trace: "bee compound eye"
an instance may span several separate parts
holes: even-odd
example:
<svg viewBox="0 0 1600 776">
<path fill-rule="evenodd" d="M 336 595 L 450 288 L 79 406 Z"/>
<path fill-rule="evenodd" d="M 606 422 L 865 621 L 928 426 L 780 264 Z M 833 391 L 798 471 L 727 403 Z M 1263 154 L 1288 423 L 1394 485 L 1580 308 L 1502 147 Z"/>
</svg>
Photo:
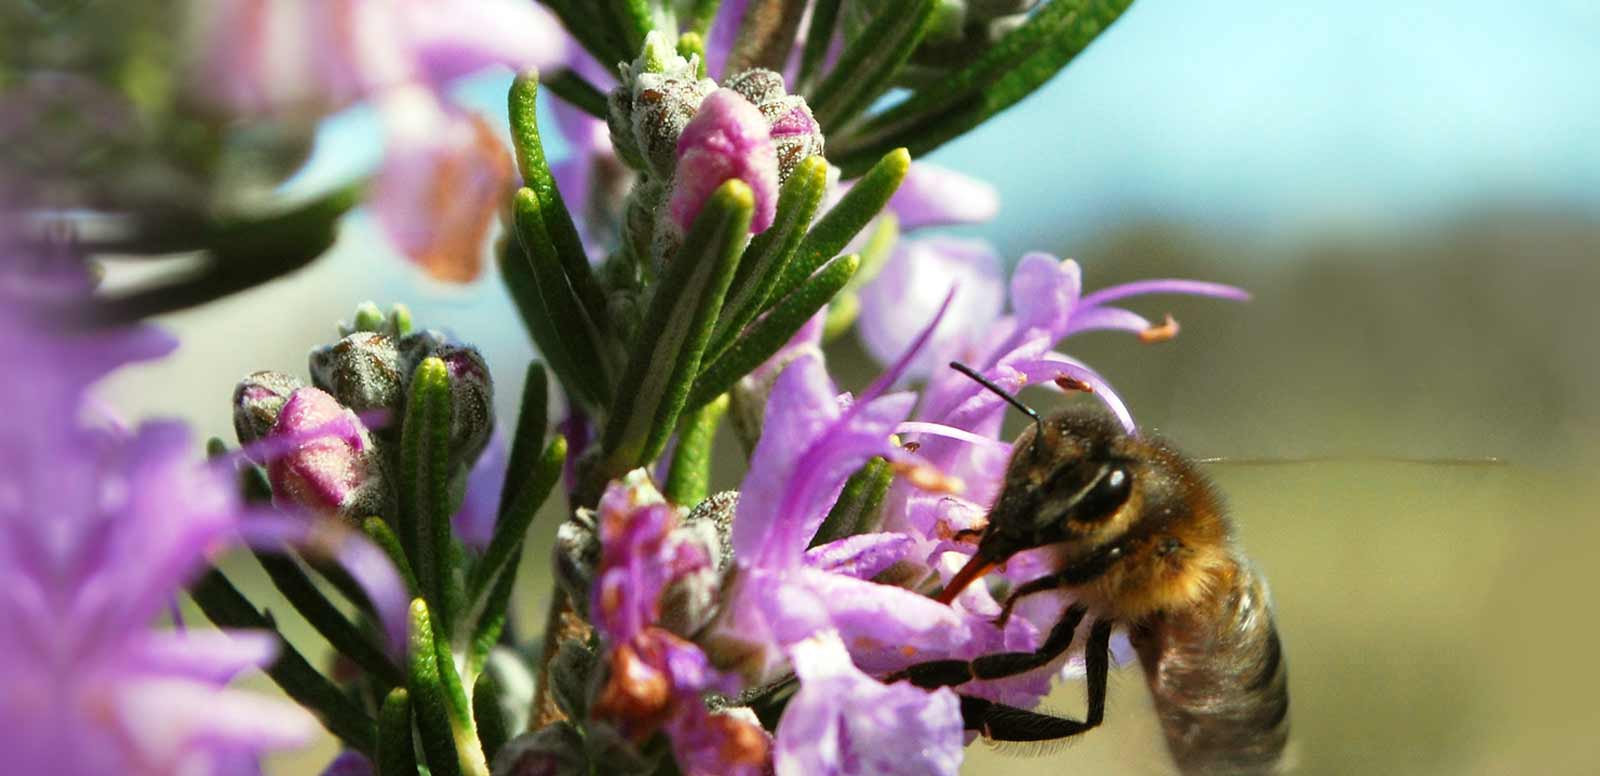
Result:
<svg viewBox="0 0 1600 776">
<path fill-rule="evenodd" d="M 1109 464 L 1101 469 L 1096 478 L 1086 489 L 1072 515 L 1079 520 L 1092 522 L 1103 520 L 1111 515 L 1125 503 L 1131 494 L 1133 478 L 1130 472 L 1121 464 Z"/>
</svg>

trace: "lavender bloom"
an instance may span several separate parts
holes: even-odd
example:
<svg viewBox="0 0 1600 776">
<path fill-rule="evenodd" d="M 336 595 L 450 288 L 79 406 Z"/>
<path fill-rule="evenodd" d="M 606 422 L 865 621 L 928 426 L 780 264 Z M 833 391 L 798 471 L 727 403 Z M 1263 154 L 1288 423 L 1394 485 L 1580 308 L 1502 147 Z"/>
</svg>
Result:
<svg viewBox="0 0 1600 776">
<path fill-rule="evenodd" d="M 911 377 L 926 377 L 944 366 L 937 360 L 998 319 L 1003 308 L 1005 291 L 999 257 L 985 241 L 937 236 L 928 238 L 900 240 L 879 276 L 860 291 L 863 314 L 858 323 L 860 336 L 868 352 L 884 364 L 904 351 L 920 326 L 930 319 L 944 295 L 954 292 L 952 307 L 936 328 L 930 345 L 907 371 Z"/>
<path fill-rule="evenodd" d="M 728 714 L 713 714 L 707 710 L 702 695 L 712 691 L 732 694 L 738 688 L 731 678 L 714 669 L 699 647 L 661 626 L 664 598 L 677 587 L 715 584 L 714 546 L 691 530 L 678 529 L 678 515 L 639 471 L 608 489 L 598 509 L 602 551 L 590 603 L 591 618 L 607 646 L 603 661 L 608 673 L 592 709 L 592 716 L 613 726 L 626 738 L 640 744 L 660 729 L 670 736 L 680 768 L 690 776 L 757 776 L 763 772 L 768 754 L 767 735 L 756 723 Z"/>
<path fill-rule="evenodd" d="M 164 631 L 149 627 L 214 548 L 235 533 L 241 512 L 230 476 L 192 464 L 193 441 L 178 423 L 149 423 L 130 433 L 90 430 L 74 423 L 85 386 L 117 365 L 162 351 L 145 331 L 58 339 L 12 314 L 0 314 L 0 358 L 38 366 L 0 379 L 0 402 L 29 409 L 0 420 L 0 622 L 0 737 L 9 767 L 21 773 L 248 774 L 260 753 L 302 744 L 314 734 L 317 722 L 299 707 L 225 687 L 236 674 L 271 662 L 276 644 L 267 636 L 236 633 Z"/>
<path fill-rule="evenodd" d="M 750 230 L 757 233 L 769 228 L 775 216 L 778 190 L 778 161 L 767 122 L 758 109 L 741 95 L 729 89 L 718 89 L 701 102 L 699 111 L 678 139 L 676 175 L 668 208 L 672 219 L 682 230 L 687 230 L 711 194 L 726 181 L 736 179 L 747 183 L 754 194 L 755 208 Z"/>
</svg>

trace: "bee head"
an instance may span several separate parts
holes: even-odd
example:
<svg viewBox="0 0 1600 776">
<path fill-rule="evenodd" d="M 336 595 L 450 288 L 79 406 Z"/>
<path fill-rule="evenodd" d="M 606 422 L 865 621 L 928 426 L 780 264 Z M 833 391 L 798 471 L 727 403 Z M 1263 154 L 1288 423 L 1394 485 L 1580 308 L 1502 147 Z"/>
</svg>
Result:
<svg viewBox="0 0 1600 776">
<path fill-rule="evenodd" d="M 1024 432 L 1016 443 L 999 498 L 989 513 L 989 523 L 978 553 L 997 563 L 1022 550 L 1070 542 L 1089 546 L 1116 539 L 1148 497 L 1143 486 L 1153 467 L 1142 443 L 1105 418 L 1086 413 L 1071 412 L 1054 415 Z"/>
</svg>

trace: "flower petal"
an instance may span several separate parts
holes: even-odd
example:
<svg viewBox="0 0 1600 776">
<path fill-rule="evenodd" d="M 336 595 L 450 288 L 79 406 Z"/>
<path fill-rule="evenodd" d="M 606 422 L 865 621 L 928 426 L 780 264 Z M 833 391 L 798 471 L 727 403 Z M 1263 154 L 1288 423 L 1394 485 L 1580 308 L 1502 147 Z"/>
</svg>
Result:
<svg viewBox="0 0 1600 776">
<path fill-rule="evenodd" d="M 910 167 L 905 178 L 886 206 L 897 215 L 902 231 L 937 225 L 979 223 L 993 219 L 999 208 L 998 191 L 993 185 L 950 169 L 925 162 L 915 162 Z"/>
<path fill-rule="evenodd" d="M 910 377 L 925 377 L 964 341 L 993 324 L 1001 315 L 1005 293 L 999 255 L 984 241 L 943 237 L 902 240 L 879 275 L 860 291 L 861 311 L 858 325 L 862 342 L 873 357 L 886 365 L 910 346 L 916 334 L 936 314 L 940 300 L 953 293 L 951 308 L 935 329 L 930 342 L 906 372 Z"/>
<path fill-rule="evenodd" d="M 959 700 L 947 687 L 931 692 L 903 683 L 884 685 L 853 666 L 838 634 L 826 633 L 795 645 L 791 655 L 802 686 L 792 698 L 777 729 L 773 763 L 778 776 L 835 776 L 915 774 L 957 774 L 964 745 Z"/>
<path fill-rule="evenodd" d="M 911 536 L 896 532 L 881 532 L 850 536 L 810 549 L 805 554 L 803 563 L 812 568 L 862 579 L 868 579 L 908 556 L 914 547 L 914 541 Z"/>
</svg>

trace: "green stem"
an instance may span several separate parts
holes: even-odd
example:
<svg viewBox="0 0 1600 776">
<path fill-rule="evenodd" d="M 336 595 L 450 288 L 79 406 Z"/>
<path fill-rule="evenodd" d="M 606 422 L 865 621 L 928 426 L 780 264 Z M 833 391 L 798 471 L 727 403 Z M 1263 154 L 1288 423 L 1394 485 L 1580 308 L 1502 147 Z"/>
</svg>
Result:
<svg viewBox="0 0 1600 776">
<path fill-rule="evenodd" d="M 727 397 L 723 395 L 695 410 L 686 413 L 680 425 L 677 443 L 674 449 L 666 485 L 665 496 L 669 502 L 691 508 L 709 494 L 714 438 L 729 404 Z"/>
</svg>

